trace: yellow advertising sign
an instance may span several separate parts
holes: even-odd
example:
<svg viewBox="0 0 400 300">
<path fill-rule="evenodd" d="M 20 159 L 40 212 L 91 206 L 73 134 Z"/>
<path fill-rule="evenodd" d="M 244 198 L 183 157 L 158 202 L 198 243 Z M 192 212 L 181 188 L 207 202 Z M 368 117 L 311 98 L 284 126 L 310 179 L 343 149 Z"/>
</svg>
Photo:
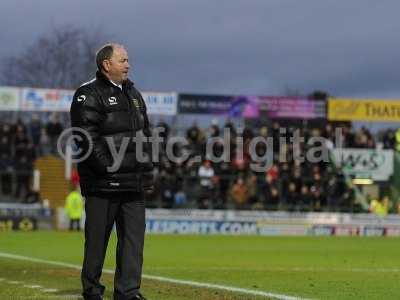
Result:
<svg viewBox="0 0 400 300">
<path fill-rule="evenodd" d="M 388 122 L 400 122 L 400 100 L 394 100 L 364 99 L 355 99 L 333 98 L 328 98 L 328 120 L 337 121 L 365 121 Z"/>
</svg>

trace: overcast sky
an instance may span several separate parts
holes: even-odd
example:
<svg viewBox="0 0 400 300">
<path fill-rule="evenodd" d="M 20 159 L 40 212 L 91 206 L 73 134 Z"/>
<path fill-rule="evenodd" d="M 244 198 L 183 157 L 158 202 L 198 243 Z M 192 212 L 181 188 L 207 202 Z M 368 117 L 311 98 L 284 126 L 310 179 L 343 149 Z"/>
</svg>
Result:
<svg viewBox="0 0 400 300">
<path fill-rule="evenodd" d="M 128 48 L 133 67 L 131 76 L 141 90 L 190 92 L 203 93 L 276 95 L 283 94 L 288 90 L 296 90 L 306 94 L 317 88 L 338 96 L 400 98 L 400 0 L 259 0 L 204 0 L 200 1 L 180 0 L 129 0 L 125 1 L 83 0 L 2 0 L 0 6 L 0 58 L 15 53 L 32 43 L 38 36 L 49 31 L 51 27 L 69 24 L 91 30 L 102 28 L 113 40 L 123 43 Z"/>
</svg>

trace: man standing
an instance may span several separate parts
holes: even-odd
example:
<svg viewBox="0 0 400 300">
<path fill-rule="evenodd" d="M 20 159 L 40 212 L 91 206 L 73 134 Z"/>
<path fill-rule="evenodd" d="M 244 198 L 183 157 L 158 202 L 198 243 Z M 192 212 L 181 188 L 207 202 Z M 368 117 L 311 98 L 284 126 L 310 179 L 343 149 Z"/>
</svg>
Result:
<svg viewBox="0 0 400 300">
<path fill-rule="evenodd" d="M 65 211 L 68 217 L 70 222 L 69 226 L 69 230 L 71 231 L 75 230 L 79 231 L 81 230 L 81 226 L 80 225 L 83 212 L 83 200 L 80 192 L 78 188 L 74 187 L 74 188 L 68 195 L 66 199 L 65 207 Z"/>
<path fill-rule="evenodd" d="M 127 52 L 122 45 L 114 44 L 106 44 L 96 54 L 97 71 L 96 78 L 82 85 L 75 93 L 71 107 L 71 126 L 84 130 L 76 130 L 73 134 L 80 135 L 77 144 L 82 155 L 91 152 L 87 158 L 78 163 L 78 169 L 82 194 L 85 198 L 86 221 L 85 226 L 85 246 L 83 266 L 81 275 L 84 299 L 102 299 L 105 287 L 99 283 L 110 234 L 115 221 L 118 240 L 116 258 L 116 266 L 114 282 L 114 299 L 122 300 L 145 299 L 140 293 L 145 227 L 145 216 L 144 195 L 153 189 L 151 150 L 148 143 L 142 143 L 141 151 L 137 150 L 134 138 L 138 136 L 150 136 L 149 122 L 144 101 L 141 95 L 128 78 L 129 65 Z M 121 151 L 123 158 L 119 161 Z"/>
</svg>

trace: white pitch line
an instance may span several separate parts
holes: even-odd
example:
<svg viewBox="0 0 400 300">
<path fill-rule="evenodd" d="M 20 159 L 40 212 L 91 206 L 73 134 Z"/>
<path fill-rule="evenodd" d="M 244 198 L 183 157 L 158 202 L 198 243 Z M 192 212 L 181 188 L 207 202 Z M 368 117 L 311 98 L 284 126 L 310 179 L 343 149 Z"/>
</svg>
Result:
<svg viewBox="0 0 400 300">
<path fill-rule="evenodd" d="M 280 300 L 307 300 L 307 299 L 298 297 L 279 294 L 268 292 L 249 289 L 228 286 L 216 284 L 212 284 L 194 281 L 176 279 L 165 277 L 149 275 L 144 275 L 141 277 L 145 278 L 158 281 L 172 283 L 180 285 L 187 285 L 191 286 L 204 288 L 221 290 L 256 296 L 268 297 Z M 24 256 L 8 253 L 0 252 L 0 257 L 33 262 L 69 268 L 77 270 L 81 270 L 81 266 L 73 264 L 57 261 L 48 260 Z M 114 274 L 114 271 L 109 269 L 104 269 L 103 273 Z"/>
<path fill-rule="evenodd" d="M 287 268 L 279 267 L 273 267 L 271 268 L 251 268 L 251 271 L 258 272 L 275 272 L 279 271 L 286 272 L 356 272 L 367 273 L 365 272 L 377 273 L 400 273 L 400 268 L 338 268 L 324 268 L 302 267 L 291 267 Z M 185 271 L 189 270 L 193 271 L 193 268 L 181 267 L 150 267 L 146 269 L 154 271 L 163 271 L 167 270 L 174 271 Z M 215 271 L 243 271 L 243 268 L 231 267 L 207 267 L 205 268 L 201 268 L 202 270 Z"/>
<path fill-rule="evenodd" d="M 58 289 L 51 288 L 47 288 L 45 289 L 41 289 L 42 292 L 49 293 L 53 293 L 58 292 Z"/>
<path fill-rule="evenodd" d="M 48 293 L 54 293 L 59 291 L 58 289 L 50 288 L 43 288 L 42 286 L 38 285 L 30 285 L 24 284 L 23 287 L 28 288 L 36 289 L 40 289 L 41 292 Z M 9 284 L 14 284 L 14 285 L 18 284 L 22 284 L 25 282 L 19 281 L 5 280 L 4 278 L 0 278 L 0 281 L 4 281 L 8 283 Z M 67 297 L 71 297 L 70 298 L 77 296 L 75 295 L 62 295 L 63 298 Z M 49 296 L 54 298 L 55 297 L 59 298 L 59 296 Z M 79 298 L 79 295 L 78 296 Z"/>
<path fill-rule="evenodd" d="M 41 294 L 40 299 L 70 299 L 68 300 L 74 299 L 74 300 L 78 299 L 82 299 L 84 298 L 80 295 L 42 295 Z M 22 299 L 38 299 L 38 296 L 26 296 Z"/>
<path fill-rule="evenodd" d="M 39 285 L 38 285 L 24 285 L 24 287 L 34 289 L 39 289 L 43 287 Z"/>
</svg>

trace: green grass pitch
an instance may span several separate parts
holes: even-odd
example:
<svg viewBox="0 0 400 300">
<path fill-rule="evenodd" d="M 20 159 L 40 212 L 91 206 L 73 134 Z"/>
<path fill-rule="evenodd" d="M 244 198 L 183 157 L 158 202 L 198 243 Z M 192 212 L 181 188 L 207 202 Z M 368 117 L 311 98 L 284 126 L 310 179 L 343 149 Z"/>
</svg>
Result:
<svg viewBox="0 0 400 300">
<path fill-rule="evenodd" d="M 197 282 L 214 284 L 310 299 L 400 299 L 400 238 L 327 237 L 271 237 L 249 236 L 204 236 L 182 235 L 146 235 L 144 274 Z M 80 289 L 79 270 L 65 266 L 59 266 L 4 257 L 5 253 L 61 262 L 79 266 L 82 260 L 83 233 L 53 232 L 0 232 L 0 299 L 79 299 Z M 204 300 L 227 299 L 275 299 L 237 292 L 165 282 L 143 278 L 142 291 L 151 300 L 184 300 L 193 299 Z M 105 265 L 106 269 L 114 269 L 116 237 L 113 235 L 110 241 Z M 106 298 L 111 300 L 113 279 L 112 274 L 103 274 L 103 282 L 107 287 Z"/>
</svg>

